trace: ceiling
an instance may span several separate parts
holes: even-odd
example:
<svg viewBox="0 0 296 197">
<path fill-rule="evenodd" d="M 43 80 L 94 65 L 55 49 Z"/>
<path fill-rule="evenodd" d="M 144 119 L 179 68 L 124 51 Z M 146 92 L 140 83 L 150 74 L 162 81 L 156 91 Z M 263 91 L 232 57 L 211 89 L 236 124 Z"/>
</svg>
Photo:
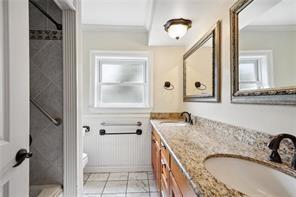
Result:
<svg viewBox="0 0 296 197">
<path fill-rule="evenodd" d="M 150 22 L 151 15 L 152 11 L 153 1 L 151 0 L 82 0 L 82 24 L 106 26 L 118 26 L 125 27 L 123 26 L 134 27 L 142 27 L 143 29 L 147 29 Z"/>
<path fill-rule="evenodd" d="M 269 26 L 290 25 L 296 25 L 296 1 L 294 0 L 282 0 L 277 4 L 264 13 L 250 24 L 251 25 Z"/>
<path fill-rule="evenodd" d="M 82 23 L 84 28 L 89 29 L 95 29 L 114 30 L 119 31 L 123 30 L 136 31 L 144 31 L 148 33 L 148 45 L 159 46 L 183 46 L 188 44 L 201 31 L 201 27 L 203 27 L 207 21 L 209 17 L 219 12 L 219 11 L 223 5 L 233 3 L 233 0 L 82 0 Z M 177 41 L 169 37 L 162 26 L 170 19 L 175 18 L 179 18 L 181 17 L 192 20 L 192 27 L 184 37 Z"/>
</svg>

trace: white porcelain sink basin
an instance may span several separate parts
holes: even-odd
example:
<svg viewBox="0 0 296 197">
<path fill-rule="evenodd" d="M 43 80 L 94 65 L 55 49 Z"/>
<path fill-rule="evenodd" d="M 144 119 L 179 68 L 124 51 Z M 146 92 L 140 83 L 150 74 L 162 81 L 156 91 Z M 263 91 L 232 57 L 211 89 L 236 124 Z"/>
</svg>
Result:
<svg viewBox="0 0 296 197">
<path fill-rule="evenodd" d="M 164 121 L 160 122 L 161 125 L 170 126 L 185 126 L 189 124 L 183 121 L 177 120 L 173 120 L 171 121 Z"/>
<path fill-rule="evenodd" d="M 263 196 L 286 197 L 296 197 L 296 179 L 279 171 L 257 163 L 243 159 L 227 157 L 213 157 L 205 160 L 205 166 L 208 171 L 216 178 L 228 186 L 250 196 Z"/>
</svg>

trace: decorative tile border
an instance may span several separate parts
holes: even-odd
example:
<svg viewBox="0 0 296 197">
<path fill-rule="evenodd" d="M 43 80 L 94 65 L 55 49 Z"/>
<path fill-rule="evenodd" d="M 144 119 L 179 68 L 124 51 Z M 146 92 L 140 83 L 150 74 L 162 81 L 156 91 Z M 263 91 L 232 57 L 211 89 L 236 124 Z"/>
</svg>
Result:
<svg viewBox="0 0 296 197">
<path fill-rule="evenodd" d="M 46 30 L 30 30 L 30 40 L 62 40 L 62 31 Z"/>
</svg>

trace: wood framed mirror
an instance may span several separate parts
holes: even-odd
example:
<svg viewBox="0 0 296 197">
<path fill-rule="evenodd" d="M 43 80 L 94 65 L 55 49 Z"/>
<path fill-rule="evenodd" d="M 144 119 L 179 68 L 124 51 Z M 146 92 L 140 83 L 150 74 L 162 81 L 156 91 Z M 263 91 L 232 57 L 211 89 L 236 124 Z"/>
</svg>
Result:
<svg viewBox="0 0 296 197">
<path fill-rule="evenodd" d="M 231 76 L 232 90 L 231 99 L 233 103 L 271 104 L 290 105 L 296 105 L 296 19 L 295 15 L 296 1 L 292 0 L 239 0 L 230 8 L 231 58 Z"/>
<path fill-rule="evenodd" d="M 221 23 L 219 20 L 215 25 L 210 31 L 206 34 L 190 49 L 184 54 L 183 59 L 183 98 L 184 102 L 220 102 L 220 46 L 220 29 Z"/>
</svg>

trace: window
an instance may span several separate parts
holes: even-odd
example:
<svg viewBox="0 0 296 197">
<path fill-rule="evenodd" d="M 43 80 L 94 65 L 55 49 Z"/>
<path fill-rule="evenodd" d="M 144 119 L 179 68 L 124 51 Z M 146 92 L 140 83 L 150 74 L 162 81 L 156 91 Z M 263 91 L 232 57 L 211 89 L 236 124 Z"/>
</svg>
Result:
<svg viewBox="0 0 296 197">
<path fill-rule="evenodd" d="M 268 88 L 272 87 L 273 82 L 272 53 L 271 51 L 241 51 L 240 53 L 239 66 L 239 89 L 242 90 L 250 90 Z"/>
<path fill-rule="evenodd" d="M 110 54 L 106 53 L 91 53 L 91 59 L 92 57 L 91 66 L 95 68 L 91 74 L 95 80 L 91 80 L 91 83 L 94 83 L 93 103 L 92 106 L 96 108 L 150 108 L 149 71 L 149 56 L 130 53 L 114 53 Z"/>
<path fill-rule="evenodd" d="M 254 58 L 254 59 L 249 58 L 247 59 L 242 59 L 240 60 L 239 69 L 239 77 L 240 89 L 257 89 L 262 88 L 262 75 L 260 62 L 259 60 Z"/>
</svg>

